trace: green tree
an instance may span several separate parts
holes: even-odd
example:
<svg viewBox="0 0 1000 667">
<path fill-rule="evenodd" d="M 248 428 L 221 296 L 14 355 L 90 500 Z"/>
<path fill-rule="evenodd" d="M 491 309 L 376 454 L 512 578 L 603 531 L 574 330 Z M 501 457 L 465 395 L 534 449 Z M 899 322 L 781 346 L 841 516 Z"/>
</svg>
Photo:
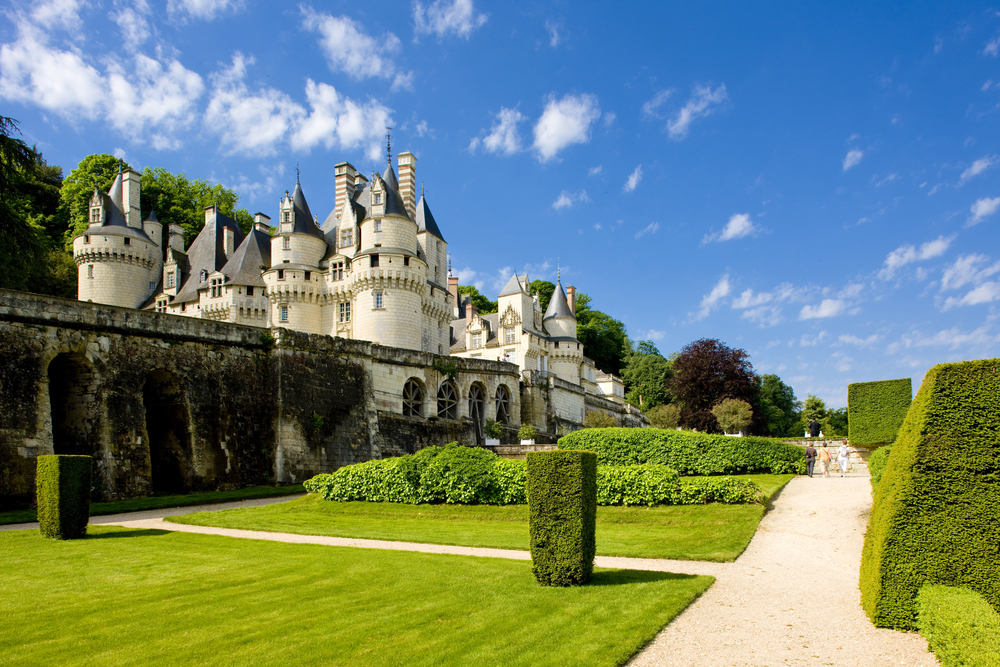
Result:
<svg viewBox="0 0 1000 667">
<path fill-rule="evenodd" d="M 153 210 L 167 231 L 169 224 L 179 224 L 184 228 L 185 244 L 189 245 L 204 227 L 204 209 L 217 204 L 220 212 L 234 218 L 245 235 L 250 231 L 253 223 L 252 217 L 246 209 L 237 209 L 238 195 L 234 190 L 217 183 L 213 185 L 204 179 L 190 180 L 184 173 L 174 174 L 162 168 L 154 167 L 143 170 L 141 185 L 141 209 L 144 220 Z"/>
<path fill-rule="evenodd" d="M 473 304 L 478 314 L 481 315 L 498 312 L 498 301 L 491 301 L 485 296 L 481 294 L 475 286 L 459 285 L 458 290 L 459 295 L 471 295 Z"/>
<path fill-rule="evenodd" d="M 760 408 L 766 421 L 768 434 L 775 437 L 794 435 L 801 435 L 795 433 L 799 417 L 798 411 L 801 407 L 801 403 L 796 398 L 793 389 L 774 374 L 765 374 L 760 377 Z"/>
<path fill-rule="evenodd" d="M 652 408 L 648 411 L 645 414 L 654 428 L 669 429 L 674 429 L 680 424 L 680 407 L 674 403 L 673 404 L 661 405 Z"/>
<path fill-rule="evenodd" d="M 612 428 L 618 426 L 617 420 L 612 416 L 604 412 L 597 410 L 588 410 L 583 421 L 584 428 Z"/>
<path fill-rule="evenodd" d="M 547 310 L 548 305 L 555 290 L 555 285 L 549 281 L 539 280 L 534 280 L 529 285 L 529 290 L 531 294 L 538 294 L 540 306 L 543 313 Z"/>
<path fill-rule="evenodd" d="M 577 337 L 584 347 L 584 354 L 595 362 L 596 367 L 607 373 L 620 375 L 625 353 L 627 336 L 624 324 L 601 311 L 590 309 L 591 298 L 583 293 L 577 293 L 575 303 L 577 322 Z"/>
<path fill-rule="evenodd" d="M 750 404 L 755 415 L 759 415 L 759 381 L 751 365 L 748 353 L 744 350 L 730 348 L 717 339 L 701 339 L 685 346 L 673 362 L 674 375 L 671 386 L 675 399 L 681 406 L 681 423 L 687 427 L 709 432 L 718 432 L 718 423 L 711 411 L 712 407 L 721 400 L 729 398 L 742 400 Z M 757 417 L 751 428 L 751 432 L 758 433 L 764 429 L 763 418 Z"/>
<path fill-rule="evenodd" d="M 73 238 L 86 230 L 89 224 L 89 203 L 95 187 L 106 193 L 110 188 L 120 169 L 131 168 L 128 164 L 111 155 L 105 154 L 95 154 L 85 157 L 62 183 L 60 195 L 62 213 L 68 226 L 63 239 L 66 249 L 71 251 Z"/>
<path fill-rule="evenodd" d="M 724 433 L 734 434 L 742 432 L 751 422 L 753 418 L 753 410 L 748 402 L 737 399 L 724 399 L 712 407 L 711 411 Z"/>
<path fill-rule="evenodd" d="M 628 352 L 623 361 L 621 375 L 626 387 L 626 400 L 641 407 L 644 412 L 661 405 L 669 404 L 672 399 L 669 388 L 673 374 L 671 362 L 662 356 L 652 341 L 641 341 L 633 345 L 627 338 L 625 345 Z"/>
<path fill-rule="evenodd" d="M 794 432 L 796 436 L 803 434 L 808 430 L 808 425 L 813 418 L 819 422 L 823 436 L 836 436 L 847 435 L 846 420 L 846 408 L 842 409 L 845 413 L 842 417 L 837 410 L 830 410 L 822 399 L 809 393 L 804 401 L 799 421 Z M 845 426 L 841 429 L 836 425 L 842 421 Z"/>
</svg>

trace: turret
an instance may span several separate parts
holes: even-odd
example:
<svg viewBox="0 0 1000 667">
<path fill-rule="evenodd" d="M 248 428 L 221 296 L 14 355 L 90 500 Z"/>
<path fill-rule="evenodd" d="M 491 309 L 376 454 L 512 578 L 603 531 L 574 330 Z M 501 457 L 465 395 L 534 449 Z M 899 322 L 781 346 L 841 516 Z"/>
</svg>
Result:
<svg viewBox="0 0 1000 667">
<path fill-rule="evenodd" d="M 571 338 L 576 341 L 576 319 L 570 306 L 560 280 L 557 277 L 557 283 L 547 309 L 543 317 L 543 325 L 548 332 L 550 336 Z"/>
</svg>

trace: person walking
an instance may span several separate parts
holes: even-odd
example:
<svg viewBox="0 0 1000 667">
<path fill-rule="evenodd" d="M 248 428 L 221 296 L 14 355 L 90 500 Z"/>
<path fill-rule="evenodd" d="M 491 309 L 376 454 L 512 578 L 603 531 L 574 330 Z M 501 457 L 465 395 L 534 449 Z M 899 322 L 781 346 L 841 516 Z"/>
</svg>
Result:
<svg viewBox="0 0 1000 667">
<path fill-rule="evenodd" d="M 843 442 L 838 449 L 838 454 L 837 459 L 840 469 L 842 478 L 845 474 L 849 466 L 849 457 L 850 451 L 846 442 Z"/>
<path fill-rule="evenodd" d="M 829 469 L 831 461 L 831 456 L 827 446 L 826 442 L 823 442 L 819 452 L 820 467 L 824 477 L 825 478 L 829 477 Z"/>
<path fill-rule="evenodd" d="M 810 421 L 808 426 L 809 430 L 810 436 L 815 438 L 819 436 L 821 428 L 819 423 L 815 418 Z"/>
<path fill-rule="evenodd" d="M 813 477 L 815 462 L 817 453 L 816 450 L 810 442 L 805 451 L 805 458 L 807 470 L 807 474 L 809 477 Z"/>
</svg>

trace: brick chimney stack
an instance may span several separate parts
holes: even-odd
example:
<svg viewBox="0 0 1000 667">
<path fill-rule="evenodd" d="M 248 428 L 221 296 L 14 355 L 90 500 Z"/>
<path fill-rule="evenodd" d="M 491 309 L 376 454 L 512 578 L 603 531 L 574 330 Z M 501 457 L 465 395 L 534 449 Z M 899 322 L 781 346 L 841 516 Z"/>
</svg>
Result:
<svg viewBox="0 0 1000 667">
<path fill-rule="evenodd" d="M 352 199 L 355 191 L 357 173 L 354 167 L 348 162 L 343 162 L 335 165 L 335 210 L 339 210 L 344 203 Z"/>
<path fill-rule="evenodd" d="M 568 304 L 570 309 L 575 317 L 575 286 L 568 286 L 566 289 Z"/>
<path fill-rule="evenodd" d="M 415 189 L 415 164 L 417 160 L 412 153 L 407 152 L 397 155 L 398 171 L 399 193 L 404 203 L 405 208 L 410 217 L 415 219 L 416 206 Z"/>
<path fill-rule="evenodd" d="M 458 289 L 459 279 L 455 276 L 448 276 L 448 288 L 452 301 L 453 317 L 458 320 L 460 311 L 459 306 L 459 300 Z"/>
</svg>

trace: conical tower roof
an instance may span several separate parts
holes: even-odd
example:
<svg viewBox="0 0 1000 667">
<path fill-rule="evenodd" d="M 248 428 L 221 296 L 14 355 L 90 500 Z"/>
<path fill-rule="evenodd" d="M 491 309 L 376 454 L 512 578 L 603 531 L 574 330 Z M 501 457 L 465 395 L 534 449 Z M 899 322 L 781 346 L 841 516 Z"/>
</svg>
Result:
<svg viewBox="0 0 1000 667">
<path fill-rule="evenodd" d="M 558 279 L 555 289 L 542 320 L 557 319 L 576 319 L 569 305 L 567 297 L 561 283 Z"/>
<path fill-rule="evenodd" d="M 408 219 L 412 219 L 407 211 L 402 198 L 399 193 L 399 187 L 397 178 L 391 165 L 388 165 L 384 175 L 376 175 L 376 181 L 380 181 L 382 186 L 385 191 L 385 215 L 397 215 Z"/>
<path fill-rule="evenodd" d="M 444 241 L 443 237 L 431 212 L 427 204 L 423 194 L 416 207 L 416 222 L 418 226 L 418 233 L 427 232 L 433 235 L 442 241 Z"/>
<path fill-rule="evenodd" d="M 317 225 L 311 212 L 301 187 L 298 177 L 295 188 L 291 196 L 293 207 L 293 226 L 292 233 L 298 233 L 307 234 L 325 240 L 325 236 Z"/>
<path fill-rule="evenodd" d="M 518 294 L 523 294 L 528 293 L 524 287 L 527 283 L 527 273 L 522 277 L 520 277 L 515 273 L 510 279 L 504 288 L 498 296 L 498 298 Z"/>
</svg>

